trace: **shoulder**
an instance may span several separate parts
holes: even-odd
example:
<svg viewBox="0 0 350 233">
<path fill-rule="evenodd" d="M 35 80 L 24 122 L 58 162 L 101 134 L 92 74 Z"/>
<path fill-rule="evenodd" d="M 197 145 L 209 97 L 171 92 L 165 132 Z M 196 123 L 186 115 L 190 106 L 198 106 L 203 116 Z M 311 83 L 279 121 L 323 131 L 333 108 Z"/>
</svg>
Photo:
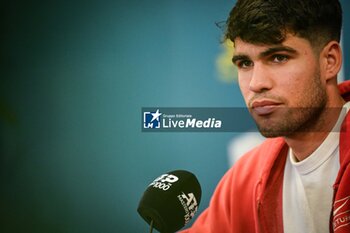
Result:
<svg viewBox="0 0 350 233">
<path fill-rule="evenodd" d="M 348 81 L 345 81 L 339 84 L 338 87 L 339 91 L 341 95 L 344 99 L 346 101 L 350 101 L 350 80 L 346 80 Z"/>
<path fill-rule="evenodd" d="M 247 226 L 252 223 L 249 220 L 252 215 L 254 207 L 254 196 L 258 182 L 260 182 L 262 174 L 266 171 L 270 169 L 285 144 L 283 138 L 278 138 L 274 139 L 266 139 L 263 143 L 249 151 L 243 156 L 228 170 L 219 183 L 211 200 L 209 212 L 215 214 L 209 216 L 215 216 L 216 219 L 219 214 L 223 219 L 219 221 L 234 222 L 238 224 L 238 225 Z M 243 219 L 242 216 L 251 216 Z M 235 214 L 238 212 L 242 213 L 239 215 Z M 226 214 L 222 214 L 223 211 Z"/>
<path fill-rule="evenodd" d="M 243 169 L 247 169 L 252 170 L 252 168 L 257 168 L 258 170 L 262 169 L 266 166 L 273 163 L 280 152 L 285 143 L 284 139 L 279 137 L 280 138 L 274 138 L 266 139 L 264 142 L 257 146 L 252 149 L 242 156 L 243 157 L 239 160 L 237 162 L 231 169 L 239 169 L 239 170 Z"/>
<path fill-rule="evenodd" d="M 260 178 L 264 171 L 270 169 L 278 156 L 283 147 L 286 145 L 283 138 L 270 138 L 272 139 L 267 139 L 259 145 L 253 148 L 242 156 L 227 172 L 222 179 L 235 184 L 243 183 L 247 184 L 247 182 L 253 184 L 256 180 Z"/>
</svg>

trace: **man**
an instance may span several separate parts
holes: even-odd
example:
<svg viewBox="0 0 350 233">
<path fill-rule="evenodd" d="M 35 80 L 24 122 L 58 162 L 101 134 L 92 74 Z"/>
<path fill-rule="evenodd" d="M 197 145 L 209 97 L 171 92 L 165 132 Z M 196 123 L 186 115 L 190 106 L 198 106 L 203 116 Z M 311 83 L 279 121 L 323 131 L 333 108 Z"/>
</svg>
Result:
<svg viewBox="0 0 350 233">
<path fill-rule="evenodd" d="M 238 68 L 238 77 L 239 85 L 247 106 L 261 133 L 268 138 L 264 143 L 244 155 L 227 173 L 220 182 L 212 198 L 209 206 L 198 218 L 191 228 L 183 232 L 192 233 L 251 233 L 255 232 L 314 233 L 334 232 L 339 233 L 350 232 L 350 143 L 350 101 L 350 81 L 337 85 L 337 75 L 342 65 L 342 55 L 339 43 L 342 20 L 341 6 L 338 0 L 238 0 L 227 21 L 226 37 L 234 42 L 235 52 L 232 61 Z"/>
</svg>

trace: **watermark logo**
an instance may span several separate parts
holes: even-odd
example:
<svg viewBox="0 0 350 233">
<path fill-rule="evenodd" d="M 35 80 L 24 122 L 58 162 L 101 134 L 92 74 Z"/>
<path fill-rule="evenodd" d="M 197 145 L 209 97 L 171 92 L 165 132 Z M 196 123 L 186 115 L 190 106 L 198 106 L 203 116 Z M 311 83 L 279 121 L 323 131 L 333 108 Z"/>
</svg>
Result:
<svg viewBox="0 0 350 233">
<path fill-rule="evenodd" d="M 220 130 L 222 128 L 223 124 L 222 118 L 224 117 L 221 111 L 212 111 L 212 109 L 202 108 L 142 108 L 142 131 L 147 132 L 180 132 Z"/>
<path fill-rule="evenodd" d="M 141 107 L 141 128 L 142 132 L 258 132 L 258 128 L 250 112 L 254 110 L 244 107 L 232 107 L 228 108 L 204 107 Z M 267 119 L 266 122 L 272 122 L 268 124 L 272 124 L 279 125 L 283 119 L 289 119 L 288 117 L 293 114 L 307 111 L 308 113 L 311 108 L 289 108 L 279 107 L 273 112 L 264 116 L 260 116 Z M 326 108 L 325 111 L 330 114 L 338 114 L 335 108 Z M 274 129 L 274 133 L 279 133 L 283 135 L 290 132 L 285 132 L 282 126 L 280 133 Z M 308 132 L 309 128 L 301 127 L 299 132 Z M 340 129 L 336 129 L 335 132 L 339 132 Z"/>
<path fill-rule="evenodd" d="M 155 129 L 160 128 L 161 125 L 160 116 L 163 114 L 159 112 L 159 109 L 158 109 L 154 112 L 143 112 L 143 119 L 144 127 L 145 129 L 150 128 Z"/>
</svg>

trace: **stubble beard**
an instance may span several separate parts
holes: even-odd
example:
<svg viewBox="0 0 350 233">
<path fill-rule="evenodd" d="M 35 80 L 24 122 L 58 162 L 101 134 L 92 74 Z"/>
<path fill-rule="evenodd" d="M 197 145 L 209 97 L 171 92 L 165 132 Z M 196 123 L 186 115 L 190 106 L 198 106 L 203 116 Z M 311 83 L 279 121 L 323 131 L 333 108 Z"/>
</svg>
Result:
<svg viewBox="0 0 350 233">
<path fill-rule="evenodd" d="M 269 138 L 282 136 L 287 137 L 299 132 L 308 132 L 317 131 L 320 124 L 320 119 L 322 122 L 321 115 L 325 111 L 327 100 L 327 95 L 325 90 L 321 84 L 320 79 L 320 74 L 318 70 L 314 73 L 313 81 L 308 89 L 310 95 L 304 95 L 301 99 L 301 105 L 307 107 L 293 108 L 287 108 L 279 109 L 279 114 L 278 118 L 271 116 L 272 117 L 267 116 L 262 119 L 254 119 L 261 134 L 264 136 Z"/>
</svg>

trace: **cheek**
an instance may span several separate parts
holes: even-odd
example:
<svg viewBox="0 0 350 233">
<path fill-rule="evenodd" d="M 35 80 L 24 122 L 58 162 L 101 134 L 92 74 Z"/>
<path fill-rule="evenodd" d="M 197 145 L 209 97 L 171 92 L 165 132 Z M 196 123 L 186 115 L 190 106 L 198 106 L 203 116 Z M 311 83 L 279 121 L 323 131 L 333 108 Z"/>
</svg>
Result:
<svg viewBox="0 0 350 233">
<path fill-rule="evenodd" d="M 309 56 L 307 56 L 311 58 L 307 59 L 304 59 L 295 61 L 295 64 L 290 65 L 288 68 L 289 72 L 288 77 L 289 84 L 290 86 L 298 89 L 301 91 L 309 88 L 310 82 L 311 84 L 314 80 L 315 74 L 318 73 L 318 67 L 316 61 Z"/>
<path fill-rule="evenodd" d="M 310 94 L 310 92 L 314 92 L 313 87 L 314 89 L 315 75 L 313 67 L 309 67 L 308 69 L 299 69 L 289 73 L 286 77 L 286 80 L 285 80 L 279 84 L 284 87 L 280 89 L 284 91 L 280 93 L 280 94 L 284 96 L 284 98 L 289 101 L 288 102 L 290 106 L 299 106 L 305 102 Z"/>
</svg>

